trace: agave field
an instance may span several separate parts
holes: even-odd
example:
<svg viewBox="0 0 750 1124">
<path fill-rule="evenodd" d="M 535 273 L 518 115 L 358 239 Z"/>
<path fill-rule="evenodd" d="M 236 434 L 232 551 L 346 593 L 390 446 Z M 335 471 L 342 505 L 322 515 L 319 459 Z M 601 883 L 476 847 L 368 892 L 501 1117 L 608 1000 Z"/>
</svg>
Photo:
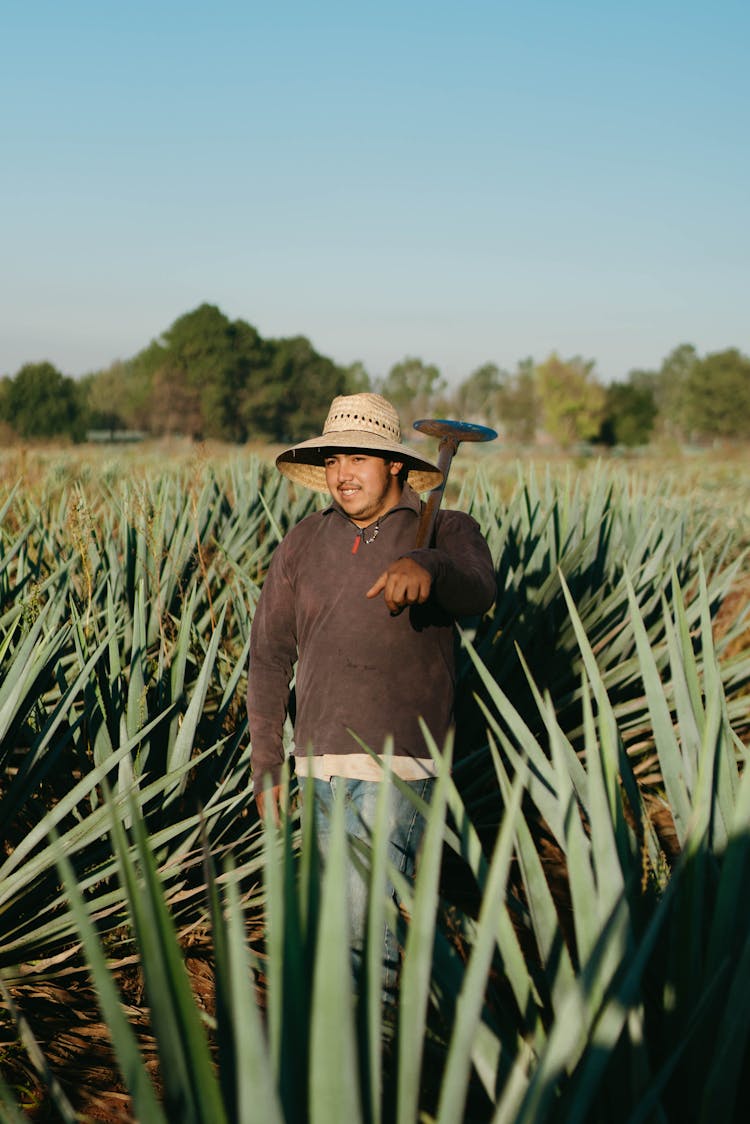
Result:
<svg viewBox="0 0 750 1124">
<path fill-rule="evenodd" d="M 261 825 L 251 796 L 244 694 L 252 614 L 274 549 L 286 530 L 321 501 L 283 481 L 262 455 L 10 451 L 0 467 L 0 1119 L 200 1124 L 462 1121 L 740 1121 L 750 1103 L 750 668 L 749 469 L 706 462 L 541 464 L 470 455 L 455 464 L 449 501 L 478 519 L 497 563 L 497 601 L 485 618 L 461 625 L 455 738 L 446 746 L 427 744 L 440 766 L 417 880 L 401 887 L 402 911 L 386 898 L 384 835 L 352 855 L 337 809 L 326 871 L 298 820 L 295 778 L 288 775 L 290 815 Z M 369 939 L 357 992 L 349 972 L 343 871 L 356 861 L 370 882 Z M 381 1006 L 377 935 L 385 919 L 402 938 L 402 971 L 396 1008 Z"/>
</svg>

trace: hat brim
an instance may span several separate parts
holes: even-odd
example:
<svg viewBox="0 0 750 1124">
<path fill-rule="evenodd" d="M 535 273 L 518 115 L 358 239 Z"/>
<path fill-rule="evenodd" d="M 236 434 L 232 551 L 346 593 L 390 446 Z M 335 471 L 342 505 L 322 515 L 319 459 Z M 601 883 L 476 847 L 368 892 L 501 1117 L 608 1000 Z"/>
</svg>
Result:
<svg viewBox="0 0 750 1124">
<path fill-rule="evenodd" d="M 414 454 L 402 444 L 379 438 L 360 429 L 330 433 L 301 442 L 280 454 L 276 459 L 276 464 L 280 472 L 292 481 L 312 490 L 328 493 L 329 489 L 326 481 L 324 458 L 333 450 L 349 449 L 371 455 L 376 455 L 403 462 L 408 471 L 407 482 L 418 493 L 430 491 L 442 483 L 443 474 L 435 464 Z"/>
</svg>

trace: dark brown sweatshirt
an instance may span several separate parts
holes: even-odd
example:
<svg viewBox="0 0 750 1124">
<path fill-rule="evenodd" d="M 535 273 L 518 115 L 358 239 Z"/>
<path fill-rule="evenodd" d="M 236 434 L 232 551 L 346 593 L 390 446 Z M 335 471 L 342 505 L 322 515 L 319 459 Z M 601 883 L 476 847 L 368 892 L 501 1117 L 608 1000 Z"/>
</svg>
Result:
<svg viewBox="0 0 750 1124">
<path fill-rule="evenodd" d="M 350 754 L 363 752 L 352 731 L 378 754 L 389 734 L 394 740 L 394 754 L 424 759 L 430 757 L 417 719 L 423 717 L 438 745 L 442 745 L 452 720 L 454 693 L 454 620 L 484 613 L 494 602 L 497 581 L 490 552 L 475 520 L 463 512 L 444 510 L 439 512 L 434 549 L 414 549 L 420 506 L 418 496 L 406 485 L 399 504 L 381 518 L 378 533 L 372 542 L 362 541 L 359 530 L 335 503 L 297 523 L 275 550 L 253 619 L 248 680 L 248 711 L 254 788 L 261 792 L 266 774 L 277 784 L 284 758 L 282 735 L 296 660 L 295 754 Z M 392 617 L 381 595 L 369 601 L 364 594 L 396 558 L 410 556 L 429 572 L 434 582 L 428 602 Z"/>
</svg>

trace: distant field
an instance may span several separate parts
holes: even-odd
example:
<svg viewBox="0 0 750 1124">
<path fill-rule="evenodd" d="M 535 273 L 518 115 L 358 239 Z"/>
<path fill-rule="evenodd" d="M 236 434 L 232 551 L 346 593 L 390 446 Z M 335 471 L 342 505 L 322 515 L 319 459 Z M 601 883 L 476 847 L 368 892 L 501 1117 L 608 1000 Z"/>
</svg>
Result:
<svg viewBox="0 0 750 1124">
<path fill-rule="evenodd" d="M 443 503 L 467 507 L 476 479 L 493 491 L 501 502 L 510 502 L 522 479 L 532 473 L 540 484 L 575 484 L 585 494 L 603 474 L 622 485 L 625 493 L 645 502 L 657 496 L 666 513 L 687 508 L 691 519 L 705 532 L 706 523 L 712 524 L 711 545 L 726 543 L 727 558 L 744 557 L 736 582 L 719 615 L 717 627 L 734 620 L 750 602 L 750 552 L 750 448 L 734 446 L 720 449 L 698 449 L 679 452 L 640 451 L 636 453 L 586 452 L 567 454 L 551 449 L 513 450 L 500 441 L 486 445 L 463 444 L 454 460 Z M 111 445 L 62 446 L 38 444 L 0 449 L 0 499 L 15 487 L 37 502 L 64 493 L 70 486 L 97 495 L 102 484 L 107 488 L 129 481 L 152 482 L 161 475 L 189 477 L 197 488 L 211 472 L 221 476 L 225 469 L 253 474 L 260 468 L 272 466 L 275 457 L 284 446 L 259 443 L 240 447 L 213 442 L 199 443 L 176 438 L 125 446 Z M 437 443 L 416 437 L 409 442 L 429 457 L 437 456 Z M 742 640 L 734 642 L 750 648 L 750 622 Z"/>
<path fill-rule="evenodd" d="M 649 451 L 630 454 L 568 454 L 542 449 L 517 451 L 498 442 L 485 446 L 462 445 L 453 464 L 446 494 L 447 503 L 459 501 L 461 485 L 478 471 L 505 499 L 511 495 L 521 474 L 532 467 L 541 482 L 548 476 L 556 482 L 574 477 L 583 487 L 604 468 L 619 477 L 626 477 L 634 494 L 649 495 L 666 487 L 671 505 L 687 499 L 697 514 L 713 513 L 717 536 L 735 537 L 737 547 L 750 548 L 750 446 L 667 454 Z M 199 474 L 209 468 L 265 462 L 271 464 L 282 447 L 259 444 L 240 447 L 215 443 L 196 444 L 187 440 L 174 439 L 129 446 L 16 446 L 0 450 L 0 485 L 7 490 L 20 482 L 27 487 L 40 488 L 47 494 L 72 482 L 83 487 L 91 480 L 110 481 L 150 476 L 159 472 L 189 471 Z M 436 442 L 420 442 L 419 447 L 428 457 L 436 454 Z"/>
</svg>

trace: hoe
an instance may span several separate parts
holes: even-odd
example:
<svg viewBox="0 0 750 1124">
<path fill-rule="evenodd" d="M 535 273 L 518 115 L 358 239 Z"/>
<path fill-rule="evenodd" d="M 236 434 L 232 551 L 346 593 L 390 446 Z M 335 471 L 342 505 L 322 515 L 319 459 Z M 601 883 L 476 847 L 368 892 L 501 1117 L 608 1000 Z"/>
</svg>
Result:
<svg viewBox="0 0 750 1124">
<path fill-rule="evenodd" d="M 451 463 L 461 442 L 484 442 L 496 439 L 498 435 L 494 429 L 472 423 L 443 419 L 422 419 L 414 422 L 414 428 L 426 435 L 440 439 L 437 464 L 443 475 L 442 482 L 430 492 L 419 522 L 416 543 L 417 548 L 431 545 L 437 516 L 441 503 Z"/>
</svg>

